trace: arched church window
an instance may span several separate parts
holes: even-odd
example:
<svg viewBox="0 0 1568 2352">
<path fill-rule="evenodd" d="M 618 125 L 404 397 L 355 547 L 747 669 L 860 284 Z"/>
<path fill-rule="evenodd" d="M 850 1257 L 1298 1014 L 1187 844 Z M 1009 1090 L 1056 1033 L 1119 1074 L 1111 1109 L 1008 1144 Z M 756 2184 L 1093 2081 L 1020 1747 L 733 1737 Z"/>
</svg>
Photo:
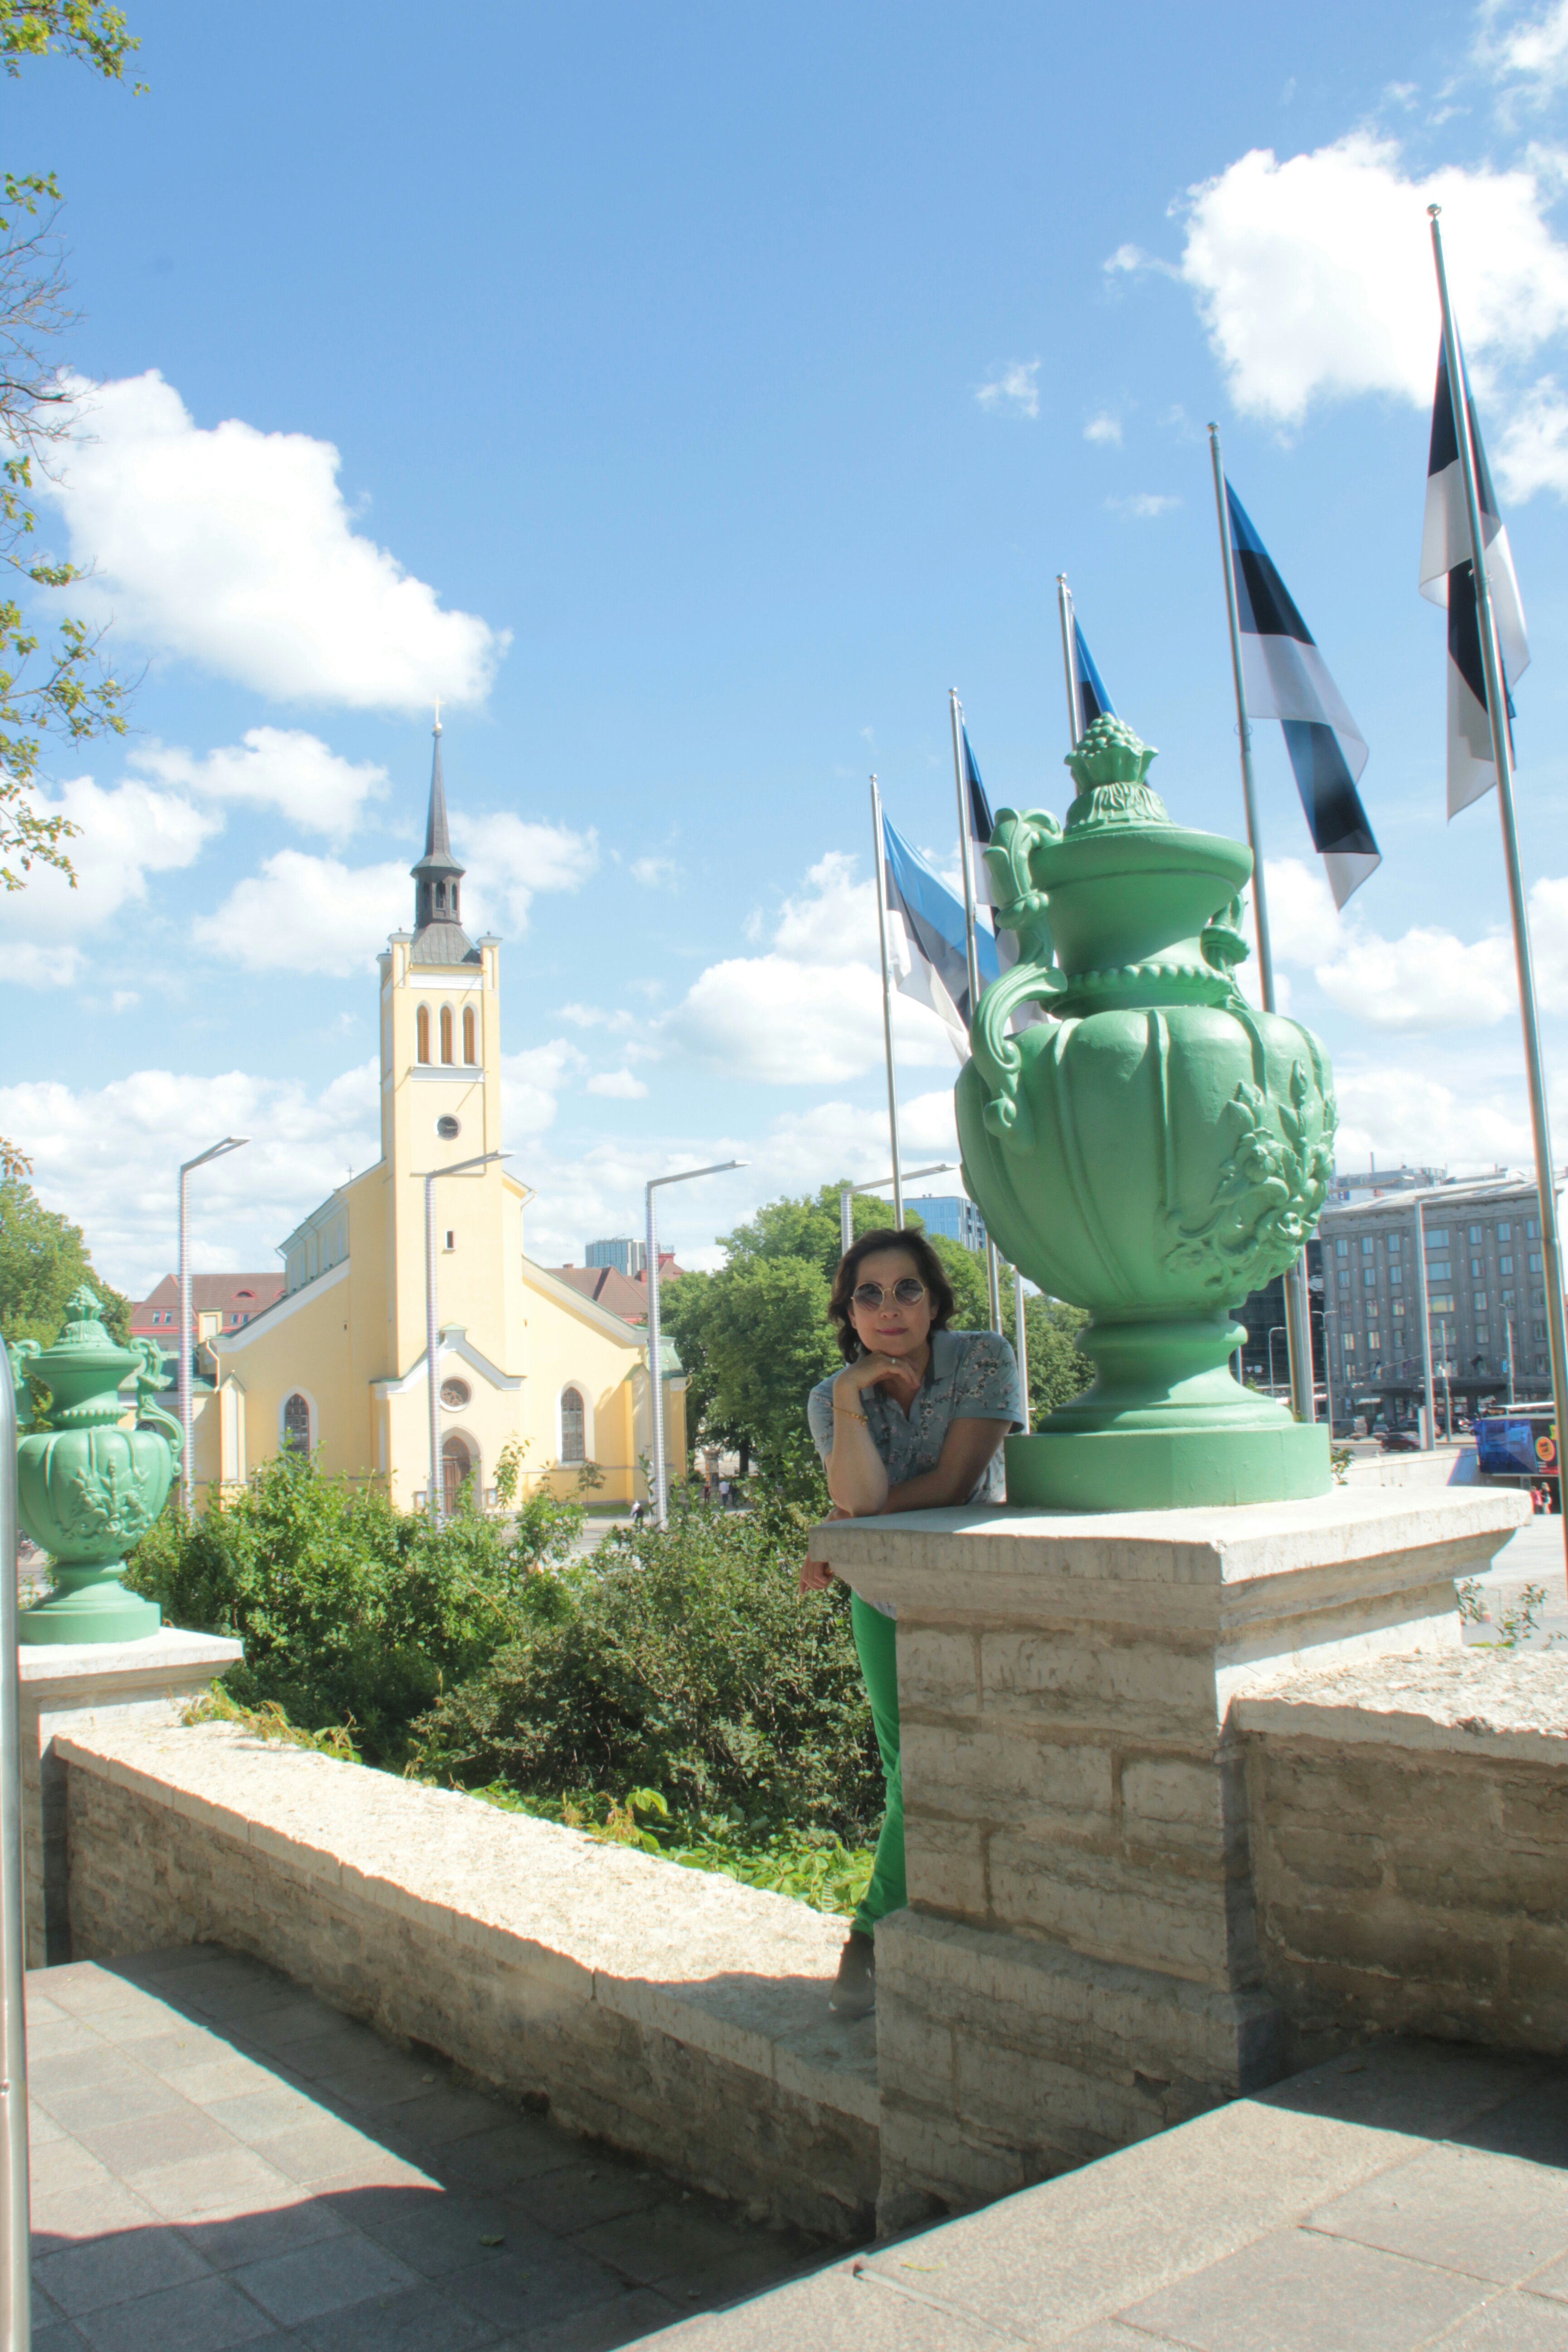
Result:
<svg viewBox="0 0 1568 2352">
<path fill-rule="evenodd" d="M 309 1456 L 310 1450 L 310 1412 L 308 1399 L 298 1391 L 294 1391 L 287 1398 L 283 1409 L 283 1450 Z"/>
<path fill-rule="evenodd" d="M 462 1017 L 463 1035 L 463 1057 L 466 1065 L 472 1066 L 478 1063 L 477 1042 L 477 1024 L 474 1007 L 465 1007 Z"/>
<path fill-rule="evenodd" d="M 440 1009 L 439 1024 L 440 1034 L 440 1057 L 443 1064 L 452 1064 L 454 1060 L 454 1024 L 451 1006 L 445 1004 Z"/>
<path fill-rule="evenodd" d="M 430 1024 L 429 1008 L 422 1003 L 416 1010 L 416 1058 L 419 1063 L 426 1064 L 431 1060 L 430 1043 Z"/>
<path fill-rule="evenodd" d="M 561 1459 L 563 1464 L 583 1464 L 585 1460 L 585 1410 L 583 1396 L 575 1386 L 568 1386 L 562 1392 L 560 1408 L 561 1423 Z"/>
</svg>

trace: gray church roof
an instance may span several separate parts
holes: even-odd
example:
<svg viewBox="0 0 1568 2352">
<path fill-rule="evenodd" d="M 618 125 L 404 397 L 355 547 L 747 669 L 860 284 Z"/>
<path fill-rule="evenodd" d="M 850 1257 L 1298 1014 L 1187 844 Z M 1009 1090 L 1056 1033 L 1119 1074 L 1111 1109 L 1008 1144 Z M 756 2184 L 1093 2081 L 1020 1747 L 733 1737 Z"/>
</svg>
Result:
<svg viewBox="0 0 1568 2352">
<path fill-rule="evenodd" d="M 434 729 L 434 748 L 425 855 L 410 870 L 416 886 L 415 937 L 410 954 L 410 963 L 450 966 L 481 962 L 479 951 L 468 938 L 460 920 L 460 881 L 466 870 L 453 857 L 450 846 L 440 743 L 442 730 L 437 717 Z"/>
</svg>

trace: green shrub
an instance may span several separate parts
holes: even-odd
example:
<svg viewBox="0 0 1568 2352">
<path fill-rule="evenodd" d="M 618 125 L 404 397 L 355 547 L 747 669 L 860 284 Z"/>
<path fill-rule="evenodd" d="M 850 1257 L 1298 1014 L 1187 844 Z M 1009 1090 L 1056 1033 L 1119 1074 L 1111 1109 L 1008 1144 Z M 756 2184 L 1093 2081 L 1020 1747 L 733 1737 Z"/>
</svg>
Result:
<svg viewBox="0 0 1568 2352">
<path fill-rule="evenodd" d="M 585 1566 L 546 1579 L 528 1622 L 461 1685 L 451 1684 L 415 1728 L 413 1769 L 464 1788 L 500 1783 L 557 1817 L 650 1790 L 663 1792 L 671 1822 L 658 1847 L 754 1844 L 773 1832 L 821 1830 L 858 1842 L 880 1820 L 883 1794 L 844 1590 L 801 1596 L 795 1584 L 810 1517 L 798 1507 L 764 1496 L 752 1514 L 729 1514 L 685 1500 L 668 1531 L 616 1529 Z"/>
<path fill-rule="evenodd" d="M 192 1519 L 175 1510 L 160 1518 L 138 1548 L 125 1579 L 128 1587 L 160 1603 L 167 1622 L 195 1630 L 234 1634 L 245 1643 L 245 1662 L 223 1677 L 229 1695 L 244 1707 L 274 1703 L 306 1731 L 349 1724 L 361 1752 L 373 1763 L 402 1763 L 410 1725 L 448 1689 L 476 1673 L 538 1612 L 555 1606 L 555 1580 L 533 1571 L 563 1558 L 582 1524 L 578 1507 L 535 1495 L 510 1528 L 464 1507 L 438 1532 L 425 1518 L 397 1512 L 382 1493 L 321 1475 L 308 1460 L 288 1453 L 257 1472 L 242 1495 Z"/>
</svg>

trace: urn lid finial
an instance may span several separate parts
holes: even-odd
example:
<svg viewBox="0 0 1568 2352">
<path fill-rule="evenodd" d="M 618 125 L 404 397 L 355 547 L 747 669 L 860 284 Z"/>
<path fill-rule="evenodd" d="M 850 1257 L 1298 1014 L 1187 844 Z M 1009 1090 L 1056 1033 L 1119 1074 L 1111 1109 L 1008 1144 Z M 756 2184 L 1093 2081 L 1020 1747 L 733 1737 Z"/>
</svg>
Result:
<svg viewBox="0 0 1568 2352">
<path fill-rule="evenodd" d="M 1168 825 L 1171 822 L 1162 801 L 1144 780 L 1157 751 L 1146 744 L 1123 721 L 1106 712 L 1092 722 L 1065 761 L 1079 791 L 1068 814 L 1065 830 L 1069 833 L 1089 826 Z"/>
</svg>

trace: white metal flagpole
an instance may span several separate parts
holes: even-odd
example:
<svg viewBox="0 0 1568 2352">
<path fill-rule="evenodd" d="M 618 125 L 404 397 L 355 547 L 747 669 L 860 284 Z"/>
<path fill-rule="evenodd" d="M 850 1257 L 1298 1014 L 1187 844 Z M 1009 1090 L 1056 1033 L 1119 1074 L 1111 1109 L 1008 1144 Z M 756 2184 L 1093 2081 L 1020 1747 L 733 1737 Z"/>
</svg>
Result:
<svg viewBox="0 0 1568 2352">
<path fill-rule="evenodd" d="M 1527 906 L 1518 845 L 1505 687 L 1484 545 L 1468 394 L 1450 302 L 1437 205 L 1428 205 L 1451 404 L 1465 495 L 1480 642 L 1511 919 L 1534 1148 L 1543 1262 L 1544 1293 L 1555 1419 L 1560 1505 L 1568 1487 L 1563 1470 L 1563 1444 L 1568 1435 L 1568 1339 L 1565 1335 L 1563 1282 L 1553 1166 Z M 1568 1511 L 1561 1512 L 1564 1544 L 1568 1549 Z"/>
<path fill-rule="evenodd" d="M 980 992 L 976 941 L 976 918 L 970 824 L 962 748 L 963 709 L 955 689 L 950 688 L 950 714 L 953 750 L 965 923 L 966 966 L 971 1025 L 977 1013 Z M 999 1275 L 995 1246 L 988 1233 L 985 1254 L 988 1301 L 991 1327 L 998 1334 L 1002 1329 Z"/>
<path fill-rule="evenodd" d="M 1257 811 L 1249 719 L 1247 706 L 1231 538 L 1218 427 L 1211 422 L 1209 431 L 1237 717 L 1245 818 L 1253 861 L 1252 889 L 1261 995 L 1265 1011 L 1276 1011 L 1275 986 L 1260 832 Z M 1292 1409 L 1299 1420 L 1310 1423 L 1317 1419 L 1305 1250 L 1286 1271 L 1283 1285 Z"/>
<path fill-rule="evenodd" d="M 874 856 L 883 1001 L 883 1015 L 895 1229 L 903 1230 L 902 1186 L 892 1024 L 892 992 L 887 939 L 887 878 L 882 812 L 877 776 L 874 772 L 869 779 L 874 842 Z"/>
<path fill-rule="evenodd" d="M 1072 596 L 1065 574 L 1058 574 L 1057 580 L 1067 702 L 1069 728 L 1069 751 L 1075 750 L 1083 733 L 1082 699 L 1074 645 L 1075 617 Z"/>
</svg>

